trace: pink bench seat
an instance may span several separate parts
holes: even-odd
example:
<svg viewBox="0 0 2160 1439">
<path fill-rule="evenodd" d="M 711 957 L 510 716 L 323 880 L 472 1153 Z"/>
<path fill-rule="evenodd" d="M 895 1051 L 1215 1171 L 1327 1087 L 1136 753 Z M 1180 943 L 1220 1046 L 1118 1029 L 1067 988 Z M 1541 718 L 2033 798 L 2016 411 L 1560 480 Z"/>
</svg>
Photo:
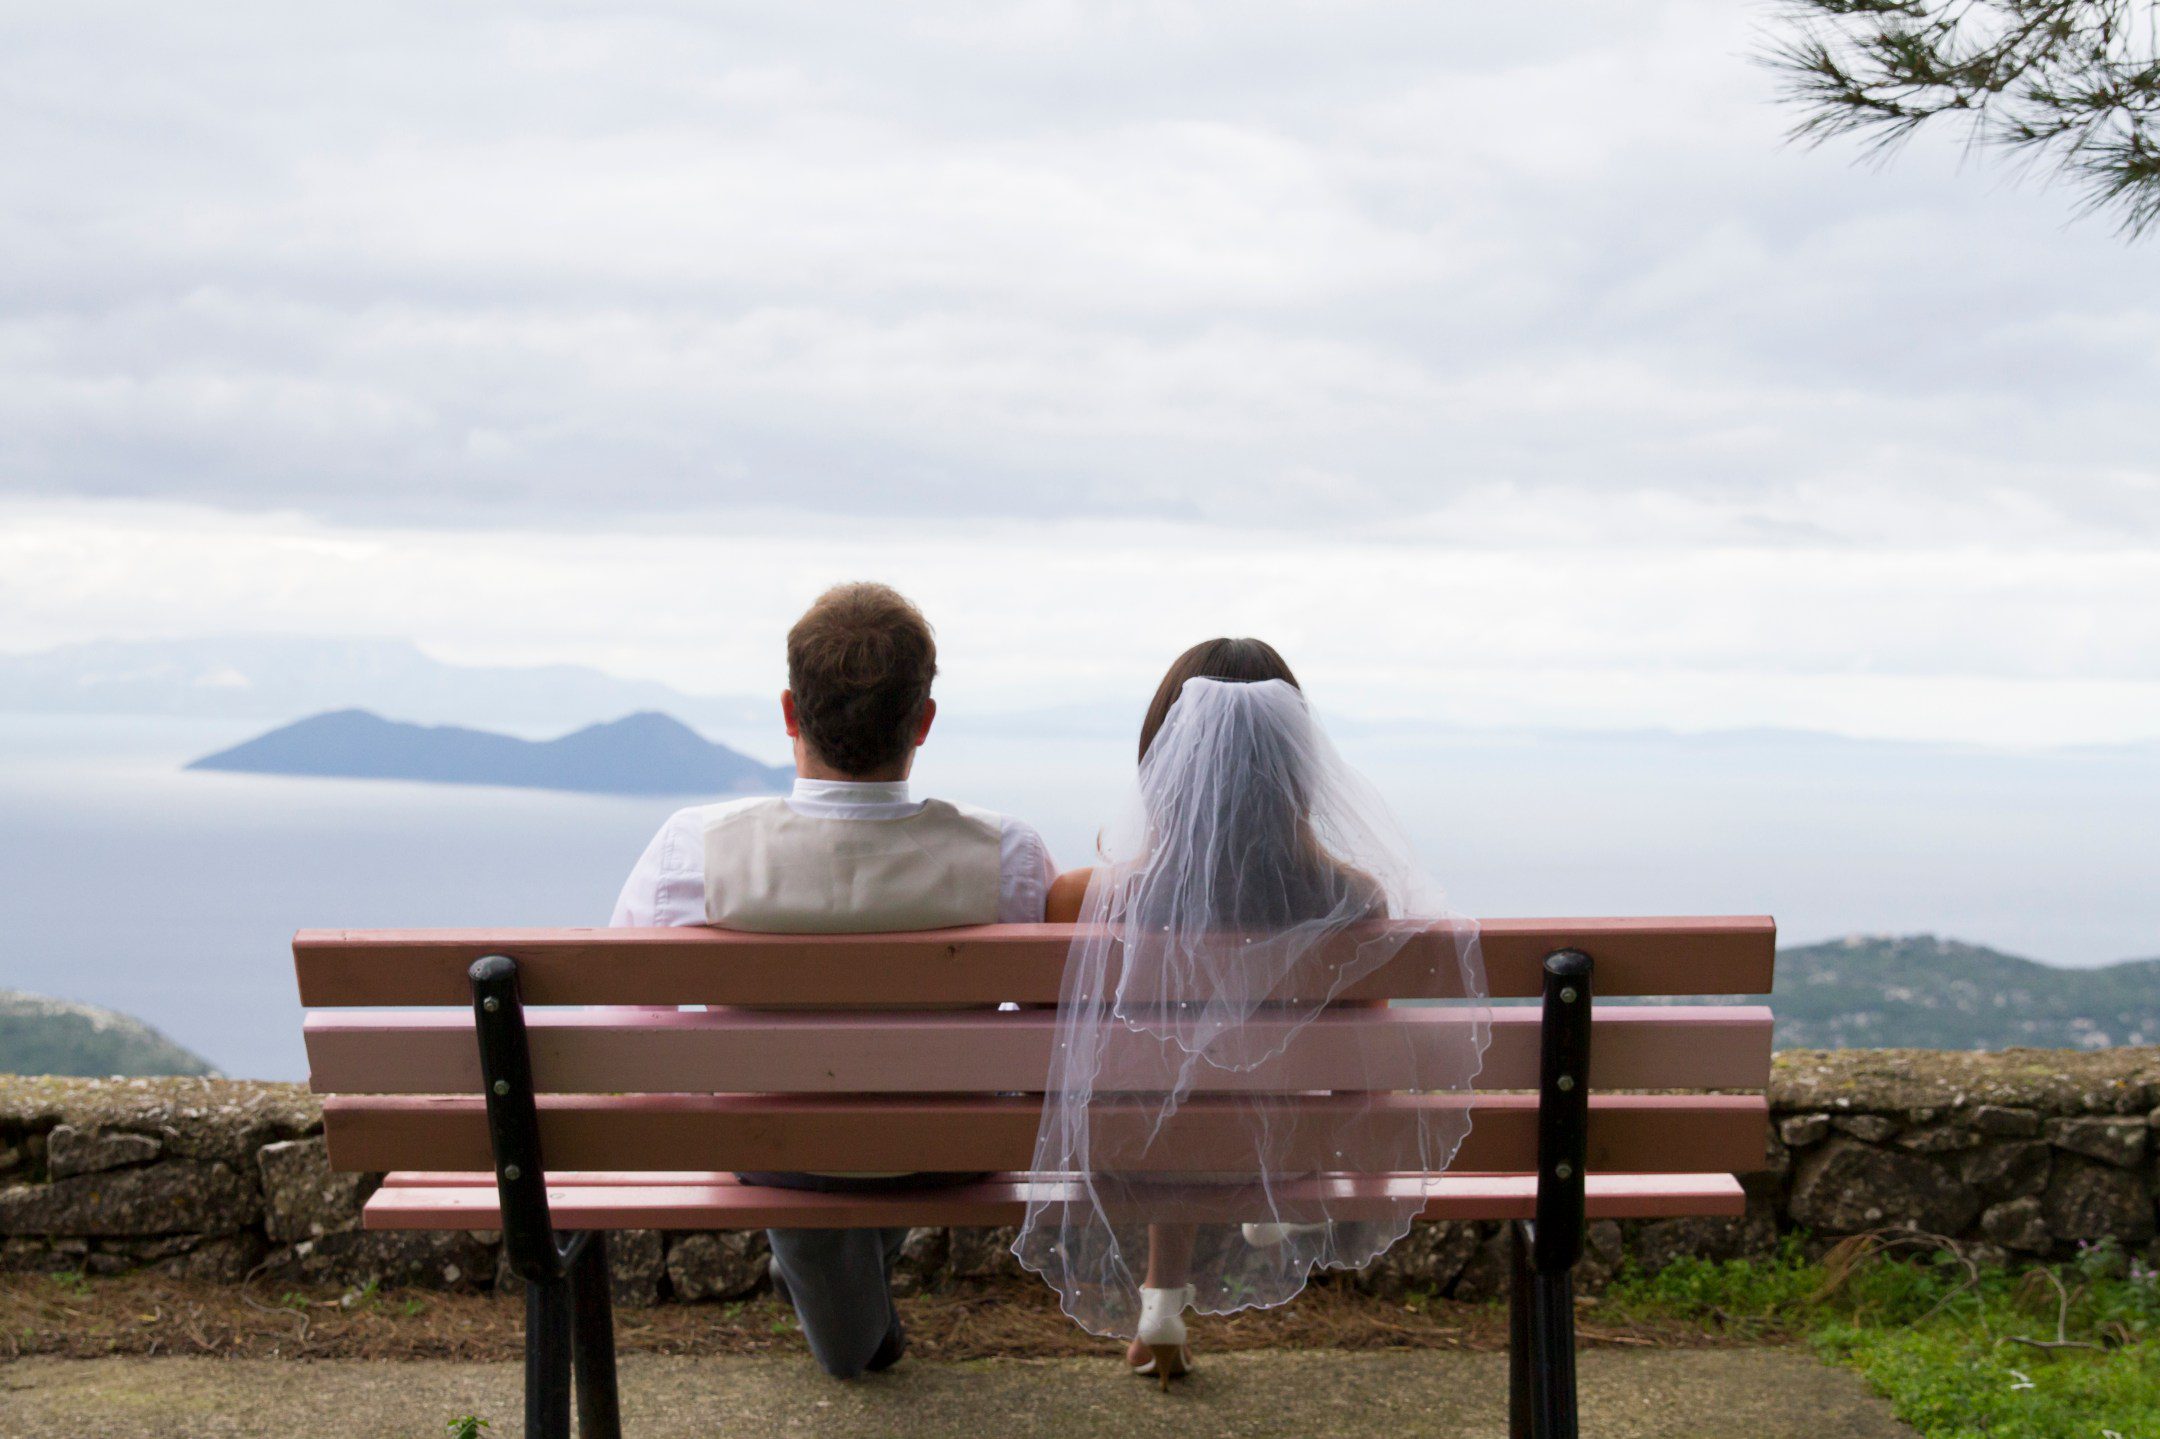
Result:
<svg viewBox="0 0 2160 1439">
<path fill-rule="evenodd" d="M 564 1228 L 706 1230 L 757 1228 L 911 1226 L 1003 1226 L 1019 1224 L 1030 1196 L 1054 1197 L 1059 1187 L 1011 1173 L 973 1184 L 909 1194 L 863 1196 L 783 1190 L 739 1184 L 730 1173 L 550 1173 L 548 1195 L 556 1223 Z M 457 1173 L 401 1172 L 390 1175 L 364 1208 L 365 1226 L 371 1229 L 458 1230 L 499 1228 L 500 1208 L 492 1171 Z M 1731 1174 L 1593 1174 L 1586 1181 L 1586 1216 L 1591 1219 L 1644 1219 L 1691 1216 L 1738 1216 L 1745 1211 L 1745 1191 Z M 1534 1174 L 1454 1174 L 1427 1188 L 1422 1220 L 1529 1219 L 1537 1196 Z M 1344 1194 L 1372 1193 L 1386 1202 L 1427 1182 L 1412 1177 L 1387 1184 L 1354 1181 L 1329 1185 L 1330 1212 L 1342 1216 Z M 1296 1199 L 1314 1186 L 1307 1182 L 1286 1185 L 1283 1218 L 1297 1218 Z M 1237 1215 L 1187 1209 L 1172 1217 L 1230 1219 Z"/>
</svg>

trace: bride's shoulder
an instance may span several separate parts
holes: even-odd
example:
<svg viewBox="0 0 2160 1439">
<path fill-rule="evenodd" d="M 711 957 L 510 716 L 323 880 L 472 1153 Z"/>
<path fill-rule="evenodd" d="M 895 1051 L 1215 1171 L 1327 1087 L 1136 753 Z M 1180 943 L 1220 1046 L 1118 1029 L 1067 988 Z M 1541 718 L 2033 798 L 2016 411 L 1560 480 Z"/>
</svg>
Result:
<svg viewBox="0 0 2160 1439">
<path fill-rule="evenodd" d="M 1338 861 L 1335 867 L 1337 880 L 1346 897 L 1349 906 L 1369 917 L 1384 917 L 1388 907 L 1386 890 L 1379 880 L 1360 869 Z"/>
<path fill-rule="evenodd" d="M 1049 888 L 1045 902 L 1045 918 L 1048 923 L 1075 923 L 1081 915 L 1088 887 L 1095 873 L 1093 866 L 1063 872 L 1056 877 Z"/>
</svg>

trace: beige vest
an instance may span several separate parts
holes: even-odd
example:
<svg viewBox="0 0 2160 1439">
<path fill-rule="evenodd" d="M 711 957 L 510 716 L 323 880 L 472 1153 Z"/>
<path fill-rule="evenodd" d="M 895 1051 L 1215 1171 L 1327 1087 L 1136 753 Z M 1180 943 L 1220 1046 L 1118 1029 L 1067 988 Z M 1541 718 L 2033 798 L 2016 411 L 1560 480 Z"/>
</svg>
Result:
<svg viewBox="0 0 2160 1439">
<path fill-rule="evenodd" d="M 796 813 L 783 798 L 730 809 L 710 824 L 703 836 L 707 924 L 740 931 L 801 934 L 903 931 L 992 923 L 997 921 L 1000 883 L 1000 823 L 997 816 L 932 799 L 905 818 L 868 819 L 808 817 Z"/>
<path fill-rule="evenodd" d="M 848 819 L 802 816 L 782 798 L 729 809 L 704 831 L 706 919 L 709 924 L 740 931 L 795 934 L 901 931 L 993 923 L 998 917 L 1001 866 L 1000 823 L 996 816 L 931 799 L 915 815 L 889 819 Z M 843 1178 L 897 1177 L 879 1172 L 842 1172 Z"/>
</svg>

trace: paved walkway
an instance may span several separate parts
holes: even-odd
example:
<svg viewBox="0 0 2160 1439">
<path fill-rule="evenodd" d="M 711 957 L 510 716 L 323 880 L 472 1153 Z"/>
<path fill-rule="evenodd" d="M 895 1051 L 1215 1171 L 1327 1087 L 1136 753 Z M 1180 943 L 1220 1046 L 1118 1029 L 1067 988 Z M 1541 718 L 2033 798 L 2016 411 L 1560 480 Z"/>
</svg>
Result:
<svg viewBox="0 0 2160 1439">
<path fill-rule="evenodd" d="M 907 1362 L 890 1374 L 846 1385 L 822 1379 L 800 1358 L 679 1358 L 632 1354 L 623 1363 L 625 1430 L 634 1439 L 807 1437 L 811 1439 L 1052 1439 L 1411 1439 L 1415 1436 L 1505 1439 L 1504 1356 L 1429 1353 L 1219 1355 L 1166 1395 L 1101 1360 L 987 1360 L 962 1363 Z M 486 1439 L 521 1435 L 520 1371 L 512 1364 L 174 1359 L 33 1360 L 0 1365 L 0 1433 L 15 1439 L 311 1439 L 316 1436 L 444 1438 L 448 1418 L 475 1413 L 491 1420 Z M 1584 1430 L 1614 1439 L 1913 1439 L 1855 1376 L 1779 1350 L 1655 1351 L 1592 1350 L 1581 1357 Z"/>
</svg>

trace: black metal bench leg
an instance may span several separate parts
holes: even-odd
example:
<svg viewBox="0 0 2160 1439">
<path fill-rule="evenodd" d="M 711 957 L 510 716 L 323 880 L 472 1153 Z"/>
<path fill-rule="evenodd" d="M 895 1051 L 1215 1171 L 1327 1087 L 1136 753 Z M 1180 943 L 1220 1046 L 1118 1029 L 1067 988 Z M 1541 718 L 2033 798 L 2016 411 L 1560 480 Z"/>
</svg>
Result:
<svg viewBox="0 0 2160 1439">
<path fill-rule="evenodd" d="M 571 1268 L 573 1359 L 575 1374 L 579 1439 L 620 1439 L 621 1432 L 609 1268 L 605 1232 L 589 1233 Z"/>
<path fill-rule="evenodd" d="M 1527 1349 L 1529 1404 L 1528 1439 L 1577 1439 L 1578 1427 L 1572 1274 L 1584 1250 L 1593 965 L 1588 955 L 1565 949 L 1545 956 L 1539 1097 L 1539 1165 L 1534 1225 L 1516 1230 L 1513 1336 L 1517 1351 Z M 1521 1273 L 1526 1248 L 1528 1274 Z"/>
<path fill-rule="evenodd" d="M 1509 1439 L 1533 1439 L 1532 1352 L 1532 1275 L 1527 1227 L 1520 1223 L 1509 1223 L 1510 1280 L 1509 1287 L 1510 1342 L 1509 1347 Z"/>
<path fill-rule="evenodd" d="M 528 1281 L 526 1291 L 525 1432 L 529 1439 L 570 1439 L 571 1362 L 571 1296 L 569 1283 L 559 1279 L 539 1282 Z"/>
<path fill-rule="evenodd" d="M 1531 1279 L 1531 1364 L 1534 1388 L 1532 1433 L 1535 1439 L 1578 1439 L 1574 1316 L 1571 1271 L 1554 1274 L 1534 1274 Z"/>
<path fill-rule="evenodd" d="M 511 1270 L 526 1281 L 526 1433 L 530 1439 L 570 1439 L 573 1376 L 579 1397 L 579 1424 L 588 1439 L 620 1439 L 605 1239 L 598 1233 L 575 1237 L 565 1246 L 554 1233 L 547 1189 L 529 1047 L 516 963 L 508 956 L 490 955 L 470 966 L 476 1033 L 505 1250 Z"/>
</svg>

